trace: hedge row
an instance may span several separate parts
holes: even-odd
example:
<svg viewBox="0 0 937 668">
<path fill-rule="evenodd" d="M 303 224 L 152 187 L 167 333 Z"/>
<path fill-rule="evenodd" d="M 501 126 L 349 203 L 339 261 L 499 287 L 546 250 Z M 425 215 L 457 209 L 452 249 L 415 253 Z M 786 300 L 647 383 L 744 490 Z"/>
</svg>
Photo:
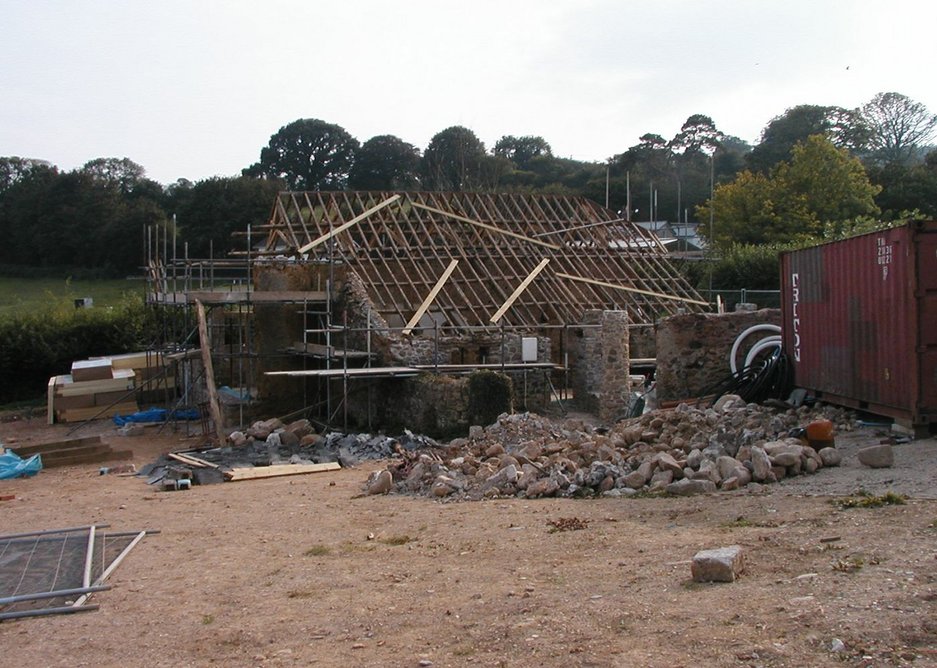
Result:
<svg viewBox="0 0 937 668">
<path fill-rule="evenodd" d="M 76 360 L 142 350 L 154 339 L 154 317 L 138 297 L 127 296 L 118 306 L 105 308 L 73 309 L 57 306 L 0 320 L 0 403 L 31 400 L 44 397 L 49 377 L 69 373 L 72 361 Z"/>
</svg>

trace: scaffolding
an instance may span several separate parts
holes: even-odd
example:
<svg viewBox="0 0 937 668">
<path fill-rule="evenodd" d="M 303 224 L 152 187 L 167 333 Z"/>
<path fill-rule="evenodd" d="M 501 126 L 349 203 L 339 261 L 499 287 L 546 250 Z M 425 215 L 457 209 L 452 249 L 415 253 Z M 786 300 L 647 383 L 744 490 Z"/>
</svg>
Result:
<svg viewBox="0 0 937 668">
<path fill-rule="evenodd" d="M 457 374 L 485 368 L 568 377 L 569 328 L 583 329 L 582 315 L 589 310 L 626 310 L 635 328 L 650 328 L 658 318 L 679 312 L 707 310 L 708 305 L 671 265 L 664 249 L 654 235 L 583 198 L 469 193 L 283 192 L 276 199 L 268 222 L 234 234 L 244 242 L 225 258 L 190 259 L 186 243 L 179 255 L 174 232 L 158 228 L 145 229 L 147 303 L 160 310 L 160 340 L 153 351 L 182 366 L 174 399 L 178 403 L 205 403 L 196 389 L 201 378 L 190 350 L 199 343 L 192 307 L 202 303 L 208 314 L 208 345 L 218 378 L 228 381 L 225 397 L 237 400 L 239 426 L 244 427 L 260 376 L 302 378 L 302 414 L 328 427 L 341 422 L 347 429 L 349 393 L 366 388 L 370 407 L 374 380 L 422 373 Z M 286 308 L 301 318 L 292 341 L 273 350 L 257 349 L 257 313 Z M 517 368 L 505 355 L 506 338 L 532 333 L 550 337 L 553 357 Z M 425 340 L 431 337 L 430 364 L 399 364 L 377 350 L 376 342 Z M 316 283 L 296 291 L 259 284 L 268 269 L 310 267 Z M 444 359 L 444 348 L 460 338 L 482 338 L 490 344 L 471 359 Z M 349 309 L 335 309 L 354 280 L 359 282 L 365 307 L 363 322 L 349 322 Z M 288 368 L 271 370 L 271 357 Z M 343 281 L 345 293 L 336 291 L 336 280 Z"/>
</svg>

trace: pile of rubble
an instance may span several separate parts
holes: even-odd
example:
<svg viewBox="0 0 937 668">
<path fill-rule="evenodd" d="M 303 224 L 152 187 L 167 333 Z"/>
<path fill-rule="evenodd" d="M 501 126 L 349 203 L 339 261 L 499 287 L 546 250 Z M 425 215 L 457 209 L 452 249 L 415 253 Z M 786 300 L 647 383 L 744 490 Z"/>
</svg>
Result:
<svg viewBox="0 0 937 668">
<path fill-rule="evenodd" d="M 609 429 L 593 428 L 577 419 L 558 424 L 533 414 L 502 415 L 496 423 L 486 428 L 473 427 L 468 438 L 455 439 L 444 450 L 404 452 L 402 458 L 369 478 L 365 490 L 370 493 L 398 492 L 429 495 L 441 498 L 476 500 L 489 497 L 512 496 L 531 498 L 557 496 L 626 496 L 650 491 L 682 495 L 737 489 L 753 483 L 770 483 L 789 476 L 816 472 L 822 467 L 839 465 L 842 455 L 833 447 L 810 447 L 803 438 L 791 437 L 791 431 L 817 420 L 829 420 L 838 432 L 852 429 L 848 411 L 828 406 L 783 410 L 750 404 L 731 394 L 722 398 L 713 408 L 700 409 L 685 405 L 617 423 Z"/>
<path fill-rule="evenodd" d="M 244 432 L 233 431 L 228 437 L 229 447 L 220 449 L 221 453 L 238 459 L 238 463 L 256 466 L 289 463 L 295 463 L 298 457 L 314 463 L 337 462 L 344 466 L 352 466 L 363 460 L 385 459 L 404 452 L 425 448 L 438 447 L 438 443 L 429 437 L 414 434 L 408 431 L 397 437 L 364 433 L 350 434 L 331 432 L 325 435 L 316 433 L 309 421 L 304 419 L 286 424 L 277 418 L 256 422 Z"/>
<path fill-rule="evenodd" d="M 235 431 L 230 434 L 224 447 L 190 451 L 200 459 L 223 469 L 269 466 L 288 464 L 315 464 L 336 462 L 344 467 L 353 466 L 364 460 L 386 459 L 419 449 L 439 448 L 438 443 L 429 437 L 414 434 L 408 431 L 396 438 L 383 435 L 330 433 L 318 434 L 308 420 L 303 419 L 286 424 L 276 418 L 256 422 L 244 431 Z M 212 469 L 194 467 L 166 454 L 140 472 L 154 483 L 163 479 L 167 473 L 193 479 L 198 485 L 222 481 L 221 474 Z"/>
</svg>

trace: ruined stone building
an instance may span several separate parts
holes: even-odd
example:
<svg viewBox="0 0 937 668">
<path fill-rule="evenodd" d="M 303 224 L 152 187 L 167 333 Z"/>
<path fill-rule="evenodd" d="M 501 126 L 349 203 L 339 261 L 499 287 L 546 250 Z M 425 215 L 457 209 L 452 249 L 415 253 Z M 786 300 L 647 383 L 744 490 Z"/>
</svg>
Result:
<svg viewBox="0 0 937 668">
<path fill-rule="evenodd" d="M 665 249 L 651 233 L 584 198 L 541 195 L 445 192 L 283 192 L 277 197 L 268 221 L 249 230 L 241 260 L 249 273 L 247 291 L 220 299 L 192 290 L 177 300 L 190 304 L 200 294 L 216 328 L 227 322 L 227 335 L 212 338 L 212 352 L 249 357 L 248 385 L 257 399 L 279 414 L 304 410 L 324 424 L 352 423 L 369 428 L 408 426 L 426 431 L 444 432 L 463 426 L 467 418 L 466 375 L 485 368 L 511 377 L 516 409 L 534 409 L 570 391 L 580 405 L 611 417 L 628 405 L 628 375 L 634 360 L 653 361 L 653 324 L 666 315 L 706 310 L 706 304 L 669 262 Z M 244 330 L 232 335 L 231 320 Z"/>
</svg>

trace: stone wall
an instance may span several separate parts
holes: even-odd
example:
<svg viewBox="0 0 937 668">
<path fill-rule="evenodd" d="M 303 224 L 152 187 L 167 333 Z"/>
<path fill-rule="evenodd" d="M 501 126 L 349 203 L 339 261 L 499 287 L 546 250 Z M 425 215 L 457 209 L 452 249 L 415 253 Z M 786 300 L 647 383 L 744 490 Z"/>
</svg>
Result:
<svg viewBox="0 0 937 668">
<path fill-rule="evenodd" d="M 781 314 L 779 309 L 764 309 L 753 312 L 742 311 L 724 314 L 686 314 L 673 316 L 660 321 L 657 330 L 657 397 L 659 401 L 669 401 L 696 398 L 703 395 L 709 387 L 725 379 L 730 375 L 729 354 L 736 337 L 749 327 L 759 324 L 781 325 Z M 759 332 L 749 343 L 772 333 Z"/>
<path fill-rule="evenodd" d="M 584 313 L 581 327 L 571 329 L 571 334 L 567 342 L 568 349 L 569 383 L 572 390 L 575 404 L 579 409 L 589 412 L 597 412 L 602 377 L 601 352 L 601 332 L 599 328 L 602 311 L 592 310 Z"/>
<path fill-rule="evenodd" d="M 603 311 L 601 321 L 601 357 L 602 371 L 601 394 L 599 401 L 599 418 L 608 422 L 626 414 L 631 397 L 631 391 L 629 381 L 630 366 L 629 343 L 629 326 L 630 319 L 626 311 Z"/>
<path fill-rule="evenodd" d="M 630 320 L 626 311 L 587 311 L 583 318 L 582 327 L 574 329 L 569 348 L 570 380 L 576 406 L 583 410 L 598 413 L 603 420 L 612 420 L 626 413 L 631 397 L 629 381 L 630 365 Z"/>
</svg>

